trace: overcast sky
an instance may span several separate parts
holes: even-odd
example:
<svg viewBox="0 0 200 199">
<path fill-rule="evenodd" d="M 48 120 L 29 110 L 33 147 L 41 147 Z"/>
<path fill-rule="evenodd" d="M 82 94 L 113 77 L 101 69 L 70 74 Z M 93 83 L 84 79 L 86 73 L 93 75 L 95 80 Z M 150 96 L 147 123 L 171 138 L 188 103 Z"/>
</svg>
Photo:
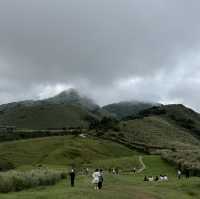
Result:
<svg viewBox="0 0 200 199">
<path fill-rule="evenodd" d="M 113 102 L 133 99 L 166 103 L 182 103 L 200 111 L 200 21 L 200 1 L 178 0 L 0 0 L 0 103 L 29 99 L 36 99 L 49 97 L 61 91 L 72 87 L 91 97 L 101 105 Z"/>
</svg>

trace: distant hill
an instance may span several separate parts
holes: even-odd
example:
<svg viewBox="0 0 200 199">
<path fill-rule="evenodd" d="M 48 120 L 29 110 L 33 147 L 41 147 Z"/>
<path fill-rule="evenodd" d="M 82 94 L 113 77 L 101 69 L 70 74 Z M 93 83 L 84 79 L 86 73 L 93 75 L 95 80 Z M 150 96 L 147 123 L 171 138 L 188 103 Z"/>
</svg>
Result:
<svg viewBox="0 0 200 199">
<path fill-rule="evenodd" d="M 123 120 L 118 124 L 118 129 L 115 133 L 113 130 L 102 134 L 103 137 L 110 138 L 129 146 L 147 151 L 151 153 L 157 153 L 162 155 L 166 159 L 179 165 L 179 164 L 183 167 L 192 169 L 196 168 L 200 171 L 200 154 L 199 150 L 200 146 L 200 114 L 182 105 L 179 104 L 169 105 L 157 107 L 153 107 L 142 111 L 135 115 L 130 116 Z"/>
<path fill-rule="evenodd" d="M 181 104 L 177 104 L 173 105 L 169 105 L 157 107 L 153 107 L 140 112 L 139 115 L 143 117 L 156 116 L 156 115 L 161 117 L 177 126 L 186 130 L 190 132 L 194 136 L 200 139 L 200 114 L 196 112 L 189 108 L 188 108 Z"/>
<path fill-rule="evenodd" d="M 122 102 L 110 104 L 103 107 L 103 109 L 111 113 L 116 117 L 119 119 L 121 119 L 131 115 L 136 115 L 141 111 L 150 108 L 154 106 L 160 106 L 160 104 L 156 103 L 151 103 L 135 101 L 128 101 L 126 102 Z"/>
<path fill-rule="evenodd" d="M 72 88 L 71 90 L 63 92 L 51 98 L 45 99 L 46 100 L 16 102 L 3 105 L 0 106 L 0 126 L 16 126 L 17 128 L 40 129 L 54 128 L 73 127 L 77 127 L 86 128 L 89 126 L 90 120 L 99 120 L 104 116 L 108 116 L 109 114 L 107 111 L 103 110 L 90 99 L 82 96 L 76 91 Z"/>
</svg>

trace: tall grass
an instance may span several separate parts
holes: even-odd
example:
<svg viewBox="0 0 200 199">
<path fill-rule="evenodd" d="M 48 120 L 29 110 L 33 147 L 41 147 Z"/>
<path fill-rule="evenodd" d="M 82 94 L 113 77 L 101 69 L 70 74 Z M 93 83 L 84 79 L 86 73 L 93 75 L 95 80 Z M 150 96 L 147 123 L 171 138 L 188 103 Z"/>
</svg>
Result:
<svg viewBox="0 0 200 199">
<path fill-rule="evenodd" d="M 38 170 L 34 170 L 25 172 L 12 171 L 1 173 L 0 174 L 0 192 L 5 193 L 11 192 L 14 191 L 21 191 L 21 190 L 30 188 L 38 186 L 47 185 L 53 185 L 62 179 L 66 178 L 67 176 L 67 174 L 62 171 L 57 171 L 46 169 L 36 169 Z"/>
</svg>

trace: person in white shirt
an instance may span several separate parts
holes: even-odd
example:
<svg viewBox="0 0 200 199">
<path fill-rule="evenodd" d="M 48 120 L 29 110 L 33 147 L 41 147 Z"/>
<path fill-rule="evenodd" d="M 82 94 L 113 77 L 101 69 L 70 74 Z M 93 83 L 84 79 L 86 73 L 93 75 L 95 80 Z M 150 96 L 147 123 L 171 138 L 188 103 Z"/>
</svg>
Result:
<svg viewBox="0 0 200 199">
<path fill-rule="evenodd" d="M 96 186 L 93 188 L 97 190 L 98 189 L 98 185 L 100 176 L 101 175 L 99 170 L 97 169 L 93 172 L 92 177 L 93 178 L 92 183 Z"/>
<path fill-rule="evenodd" d="M 178 169 L 177 174 L 178 179 L 182 179 L 181 178 L 182 173 L 180 169 L 179 171 Z"/>
<path fill-rule="evenodd" d="M 162 175 L 160 175 L 160 179 L 158 180 L 163 181 L 164 180 L 164 176 Z"/>
<path fill-rule="evenodd" d="M 154 180 L 153 176 L 151 176 L 148 178 L 149 182 L 153 182 Z"/>
<path fill-rule="evenodd" d="M 166 174 L 163 178 L 164 181 L 168 181 L 168 176 Z"/>
</svg>

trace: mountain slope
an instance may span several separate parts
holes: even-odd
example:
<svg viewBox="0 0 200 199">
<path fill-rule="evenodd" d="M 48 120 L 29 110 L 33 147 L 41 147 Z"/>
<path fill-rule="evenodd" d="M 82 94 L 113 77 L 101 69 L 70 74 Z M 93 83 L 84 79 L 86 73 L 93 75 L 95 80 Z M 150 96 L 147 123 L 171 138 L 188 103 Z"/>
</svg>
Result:
<svg viewBox="0 0 200 199">
<path fill-rule="evenodd" d="M 69 166 L 72 164 L 89 164 L 92 162 L 97 161 L 107 160 L 111 158 L 118 158 L 132 156 L 137 153 L 133 151 L 122 145 L 109 141 L 97 139 L 91 137 L 83 138 L 76 136 L 58 136 L 54 137 L 40 138 L 27 140 L 15 141 L 3 143 L 0 144 L 0 161 L 3 160 L 13 164 L 16 167 L 22 166 L 24 165 L 35 166 L 39 164 Z"/>
<path fill-rule="evenodd" d="M 70 91 L 65 91 L 54 97 L 48 99 L 35 101 L 28 101 L 18 102 L 2 105 L 0 107 L 0 126 L 16 126 L 17 128 L 40 129 L 54 128 L 75 127 L 87 128 L 89 126 L 90 120 L 97 120 L 102 118 L 107 111 L 101 111 L 101 108 L 97 105 L 91 100 L 85 97 L 80 96 L 75 90 L 68 90 Z"/>
<path fill-rule="evenodd" d="M 103 109 L 111 113 L 117 117 L 118 119 L 122 119 L 123 118 L 131 115 L 135 115 L 139 113 L 141 111 L 152 107 L 153 106 L 159 106 L 159 104 L 147 103 L 143 102 L 131 101 L 133 102 L 129 101 L 131 102 L 123 102 L 110 104 L 103 107 Z"/>
<path fill-rule="evenodd" d="M 196 170 L 200 171 L 200 155 L 199 151 L 200 147 L 200 115 L 192 110 L 182 105 L 178 105 L 169 105 L 165 106 L 155 107 L 142 111 L 137 115 L 131 116 L 122 121 L 118 125 L 118 131 L 115 132 L 111 131 L 103 134 L 103 136 L 108 138 L 135 148 L 141 149 L 151 153 L 157 153 L 162 155 L 165 159 L 178 165 L 180 165 L 184 168 L 188 168 L 192 170 Z"/>
</svg>

